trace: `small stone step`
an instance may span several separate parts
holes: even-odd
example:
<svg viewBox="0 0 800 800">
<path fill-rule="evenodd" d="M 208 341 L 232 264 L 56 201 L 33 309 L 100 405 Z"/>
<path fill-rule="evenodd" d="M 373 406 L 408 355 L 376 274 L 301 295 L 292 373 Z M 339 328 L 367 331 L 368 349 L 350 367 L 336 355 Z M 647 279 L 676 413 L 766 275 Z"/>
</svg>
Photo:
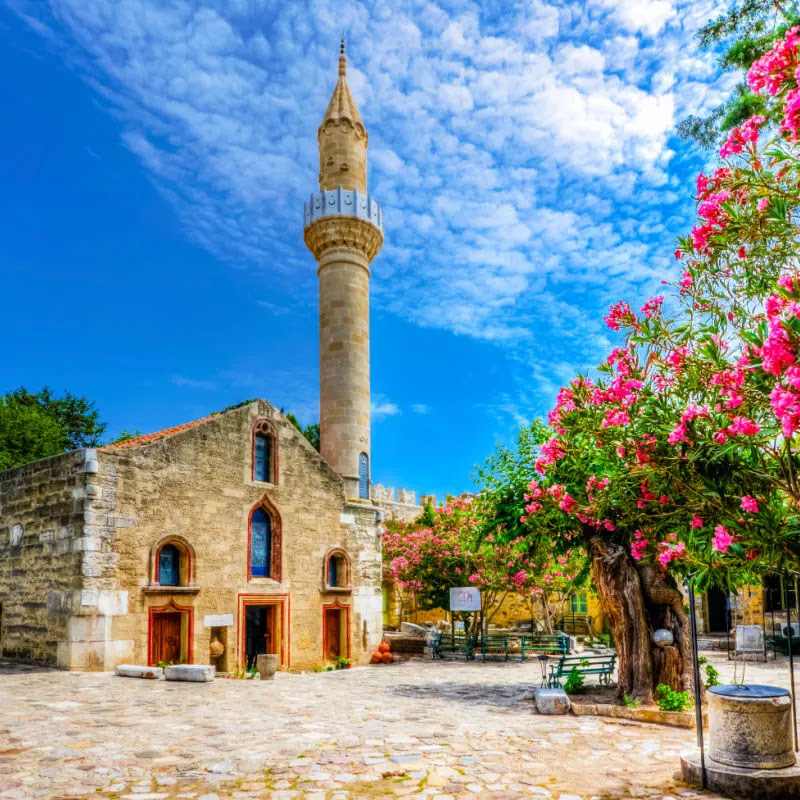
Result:
<svg viewBox="0 0 800 800">
<path fill-rule="evenodd" d="M 215 673 L 215 667 L 210 665 L 180 664 L 182 665 L 175 665 L 167 666 L 164 672 L 166 680 L 171 681 L 206 682 L 214 681 Z"/>
<path fill-rule="evenodd" d="M 163 675 L 163 669 L 158 667 L 124 664 L 115 667 L 115 675 L 125 677 L 151 679 L 160 679 Z"/>
</svg>

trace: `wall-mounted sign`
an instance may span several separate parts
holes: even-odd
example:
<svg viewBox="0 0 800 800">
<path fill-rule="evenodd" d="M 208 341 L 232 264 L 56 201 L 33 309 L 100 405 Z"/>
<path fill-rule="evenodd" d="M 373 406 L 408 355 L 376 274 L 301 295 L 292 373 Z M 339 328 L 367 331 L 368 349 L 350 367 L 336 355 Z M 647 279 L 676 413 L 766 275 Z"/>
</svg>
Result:
<svg viewBox="0 0 800 800">
<path fill-rule="evenodd" d="M 450 589 L 450 611 L 481 611 L 481 595 L 479 589 L 472 587 L 459 587 Z"/>
<path fill-rule="evenodd" d="M 204 627 L 228 627 L 233 626 L 234 622 L 233 614 L 221 614 L 217 615 L 204 615 Z"/>
</svg>

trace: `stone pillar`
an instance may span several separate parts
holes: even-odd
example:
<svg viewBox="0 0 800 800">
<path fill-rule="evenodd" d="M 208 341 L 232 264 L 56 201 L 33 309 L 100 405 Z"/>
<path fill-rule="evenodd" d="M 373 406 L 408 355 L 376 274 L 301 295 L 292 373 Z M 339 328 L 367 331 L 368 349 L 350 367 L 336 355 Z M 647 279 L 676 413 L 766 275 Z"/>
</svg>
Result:
<svg viewBox="0 0 800 800">
<path fill-rule="evenodd" d="M 357 498 L 359 485 L 359 460 L 361 453 L 370 454 L 369 272 L 367 257 L 358 250 L 346 247 L 333 247 L 322 254 L 319 261 L 320 425 L 321 456 L 346 480 L 346 497 Z"/>
</svg>

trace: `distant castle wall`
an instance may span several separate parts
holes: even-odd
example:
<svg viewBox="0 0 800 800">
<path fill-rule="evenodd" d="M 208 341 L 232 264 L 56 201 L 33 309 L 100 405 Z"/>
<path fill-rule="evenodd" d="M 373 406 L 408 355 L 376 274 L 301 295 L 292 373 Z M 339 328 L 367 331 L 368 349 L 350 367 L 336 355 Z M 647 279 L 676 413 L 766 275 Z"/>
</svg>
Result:
<svg viewBox="0 0 800 800">
<path fill-rule="evenodd" d="M 395 487 L 385 487 L 380 484 L 374 484 L 371 488 L 371 500 L 374 505 L 382 509 L 387 520 L 396 520 L 406 522 L 415 521 L 423 512 L 423 505 L 418 503 L 416 499 L 416 492 L 400 488 L 396 493 Z M 423 502 L 431 497 L 435 503 L 435 496 L 421 496 Z"/>
</svg>

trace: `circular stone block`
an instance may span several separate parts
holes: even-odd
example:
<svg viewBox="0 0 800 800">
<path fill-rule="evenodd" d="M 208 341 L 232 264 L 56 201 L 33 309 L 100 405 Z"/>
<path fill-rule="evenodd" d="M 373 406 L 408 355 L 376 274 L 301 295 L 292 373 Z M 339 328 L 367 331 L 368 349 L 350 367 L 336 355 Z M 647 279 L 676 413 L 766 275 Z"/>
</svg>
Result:
<svg viewBox="0 0 800 800">
<path fill-rule="evenodd" d="M 743 800 L 800 800 L 800 766 L 795 766 L 765 770 L 731 766 L 719 763 L 706 756 L 705 763 L 708 789 L 726 796 Z M 681 755 L 681 775 L 685 782 L 699 787 L 702 781 L 700 751 L 696 749 Z"/>
<path fill-rule="evenodd" d="M 775 769 L 795 765 L 795 755 L 793 746 L 791 713 L 792 705 L 788 691 L 777 687 L 754 685 L 724 685 L 712 687 L 708 690 L 710 743 L 708 756 L 716 762 L 736 767 L 760 769 Z"/>
</svg>

